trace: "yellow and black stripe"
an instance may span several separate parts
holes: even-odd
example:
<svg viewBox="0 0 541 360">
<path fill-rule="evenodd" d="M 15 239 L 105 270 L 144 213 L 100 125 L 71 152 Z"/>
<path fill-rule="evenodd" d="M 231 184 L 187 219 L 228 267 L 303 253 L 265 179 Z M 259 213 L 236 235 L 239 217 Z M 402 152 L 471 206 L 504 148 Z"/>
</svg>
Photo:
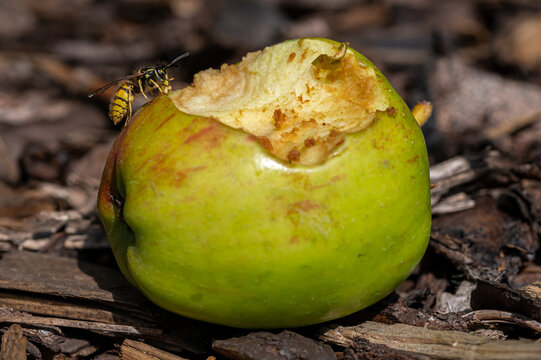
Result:
<svg viewBox="0 0 541 360">
<path fill-rule="evenodd" d="M 131 112 L 131 104 L 134 99 L 134 85 L 127 82 L 123 82 L 119 88 L 112 99 L 109 108 L 109 116 L 112 120 L 115 125 L 122 121 L 128 112 L 132 113 Z"/>
</svg>

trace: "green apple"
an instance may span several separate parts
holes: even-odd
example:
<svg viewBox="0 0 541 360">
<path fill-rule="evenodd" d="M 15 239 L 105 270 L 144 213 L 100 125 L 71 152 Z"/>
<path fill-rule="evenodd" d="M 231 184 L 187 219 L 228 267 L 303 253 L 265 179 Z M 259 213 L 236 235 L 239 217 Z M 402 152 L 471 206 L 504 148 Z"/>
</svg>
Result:
<svg viewBox="0 0 541 360">
<path fill-rule="evenodd" d="M 423 135 L 412 113 L 373 63 L 344 44 L 322 39 L 302 39 L 287 41 L 247 55 L 240 63 L 198 73 L 190 87 L 157 98 L 137 112 L 120 134 L 109 155 L 99 192 L 98 211 L 120 268 L 129 281 L 160 307 L 188 317 L 234 327 L 253 328 L 295 327 L 327 321 L 356 312 L 389 294 L 412 272 L 426 250 L 431 224 L 428 161 Z"/>
</svg>

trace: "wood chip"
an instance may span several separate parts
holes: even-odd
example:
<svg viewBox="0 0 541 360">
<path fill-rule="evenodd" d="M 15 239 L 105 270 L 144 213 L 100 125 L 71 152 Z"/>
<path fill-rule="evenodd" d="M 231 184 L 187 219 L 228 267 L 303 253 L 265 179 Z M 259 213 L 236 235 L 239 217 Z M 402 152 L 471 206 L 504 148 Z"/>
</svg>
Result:
<svg viewBox="0 0 541 360">
<path fill-rule="evenodd" d="M 36 328 L 25 327 L 23 330 L 23 334 L 27 337 L 30 342 L 34 343 L 46 348 L 52 352 L 57 353 L 61 351 L 61 345 L 66 341 L 66 337 L 61 333 L 52 328 L 47 329 L 41 328 L 36 329 Z"/>
<path fill-rule="evenodd" d="M 23 336 L 22 329 L 19 325 L 13 323 L 9 328 L 3 336 L 2 336 L 0 352 L 0 360 L 26 360 L 26 353 L 27 339 Z"/>
<path fill-rule="evenodd" d="M 76 338 L 68 338 L 60 344 L 60 349 L 62 353 L 67 354 L 72 358 L 80 358 L 87 357 L 97 352 L 100 346 L 99 341 L 92 343 L 88 340 Z"/>
<path fill-rule="evenodd" d="M 541 299 L 532 296 L 527 291 L 515 290 L 504 284 L 500 284 L 489 281 L 478 280 L 476 289 L 472 292 L 471 299 L 472 309 L 476 310 L 493 309 L 521 314 L 536 321 L 541 322 Z"/>
<path fill-rule="evenodd" d="M 128 339 L 124 339 L 120 347 L 120 358 L 123 360 L 188 360 L 185 358 L 183 358 L 170 353 L 159 349 L 145 343 Z"/>
<path fill-rule="evenodd" d="M 150 303 L 134 288 L 130 285 L 118 271 L 93 264 L 69 258 L 26 252 L 10 252 L 3 255 L 0 261 L 0 289 L 14 290 L 51 295 L 60 295 L 65 297 L 113 304 L 129 308 L 132 313 L 139 313 L 144 316 Z"/>
<path fill-rule="evenodd" d="M 538 359 L 541 352 L 541 343 L 533 341 L 517 340 L 498 341 L 482 336 L 455 331 L 445 331 L 433 330 L 401 324 L 388 325 L 372 322 L 367 322 L 358 326 L 348 327 L 339 327 L 327 331 L 320 337 L 324 340 L 334 344 L 346 347 L 354 345 L 357 339 L 364 339 L 373 344 L 380 344 L 396 350 L 405 351 L 414 355 L 426 355 L 444 359 L 488 359 L 492 360 L 499 359 Z"/>
<path fill-rule="evenodd" d="M 162 333 L 160 329 L 146 328 L 137 327 L 126 325 L 120 325 L 86 321 L 47 317 L 42 317 L 27 315 L 21 313 L 15 312 L 3 307 L 0 307 L 0 322 L 42 326 L 53 326 L 64 327 L 88 330 L 107 335 L 121 335 L 158 336 Z"/>
<path fill-rule="evenodd" d="M 0 305 L 24 312 L 40 315 L 61 317 L 71 319 L 90 321 L 94 321 L 112 324 L 118 323 L 137 326 L 137 325 L 148 324 L 148 322 L 144 323 L 138 318 L 128 313 L 124 314 L 120 311 L 114 311 L 114 309 L 104 309 L 97 306 L 86 305 L 80 302 L 70 302 L 65 299 L 49 298 L 44 298 L 40 296 L 30 295 L 18 293 L 11 293 L 4 291 L 0 291 Z"/>
<path fill-rule="evenodd" d="M 365 339 L 357 338 L 346 350 L 343 360 L 359 360 L 363 359 L 380 360 L 386 360 L 390 359 L 395 360 L 433 360 L 433 357 L 420 354 L 415 354 L 405 351 L 393 349 L 385 345 L 372 343 Z"/>
<path fill-rule="evenodd" d="M 306 360 L 314 359 L 325 360 L 336 360 L 336 356 L 329 345 L 323 345 L 315 341 L 290 331 L 284 331 L 279 334 L 275 334 L 264 332 L 251 333 L 246 336 L 224 340 L 217 340 L 213 342 L 212 349 L 221 354 L 229 359 L 246 360 L 285 360 L 289 359 Z"/>
<path fill-rule="evenodd" d="M 450 159 L 430 167 L 430 180 L 434 183 L 441 180 L 445 179 L 464 172 L 471 170 L 471 166 L 469 160 L 462 156 L 457 156 Z"/>
<path fill-rule="evenodd" d="M 432 208 L 432 214 L 440 215 L 458 212 L 474 208 L 475 206 L 475 202 L 470 196 L 463 192 L 449 196 L 441 200 L 436 204 Z"/>
<path fill-rule="evenodd" d="M 541 334 L 541 323 L 537 321 L 531 319 L 519 314 L 504 311 L 494 310 L 477 310 L 464 315 L 464 318 L 472 319 L 478 322 L 483 323 L 487 323 L 502 322 L 516 324 L 525 327 L 529 328 Z"/>
</svg>

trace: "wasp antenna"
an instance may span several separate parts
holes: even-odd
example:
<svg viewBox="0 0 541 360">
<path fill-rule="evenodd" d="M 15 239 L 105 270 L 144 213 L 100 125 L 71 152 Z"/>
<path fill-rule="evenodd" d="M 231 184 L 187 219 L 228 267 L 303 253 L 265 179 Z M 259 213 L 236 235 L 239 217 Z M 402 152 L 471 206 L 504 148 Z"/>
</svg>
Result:
<svg viewBox="0 0 541 360">
<path fill-rule="evenodd" d="M 166 67 L 167 68 L 171 67 L 172 66 L 177 62 L 183 58 L 184 58 L 188 56 L 189 56 L 189 52 L 187 52 L 179 56 L 169 63 Z"/>
</svg>

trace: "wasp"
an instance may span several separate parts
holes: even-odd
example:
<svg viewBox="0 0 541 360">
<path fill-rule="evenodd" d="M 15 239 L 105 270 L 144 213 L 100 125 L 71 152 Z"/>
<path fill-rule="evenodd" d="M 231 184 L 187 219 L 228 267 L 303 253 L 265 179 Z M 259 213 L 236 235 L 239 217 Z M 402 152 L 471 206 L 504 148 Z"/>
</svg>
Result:
<svg viewBox="0 0 541 360">
<path fill-rule="evenodd" d="M 120 84 L 116 92 L 111 101 L 109 108 L 109 116 L 115 125 L 119 123 L 124 119 L 129 120 L 132 115 L 132 104 L 137 94 L 142 94 L 148 103 L 150 101 L 146 93 L 148 92 L 152 93 L 155 89 L 166 95 L 171 89 L 170 81 L 174 79 L 169 77 L 167 70 L 183 58 L 189 55 L 189 53 L 184 53 L 176 58 L 167 65 L 159 65 L 141 68 L 133 74 L 109 83 L 89 94 L 90 97 L 102 92 L 115 85 Z"/>
</svg>

